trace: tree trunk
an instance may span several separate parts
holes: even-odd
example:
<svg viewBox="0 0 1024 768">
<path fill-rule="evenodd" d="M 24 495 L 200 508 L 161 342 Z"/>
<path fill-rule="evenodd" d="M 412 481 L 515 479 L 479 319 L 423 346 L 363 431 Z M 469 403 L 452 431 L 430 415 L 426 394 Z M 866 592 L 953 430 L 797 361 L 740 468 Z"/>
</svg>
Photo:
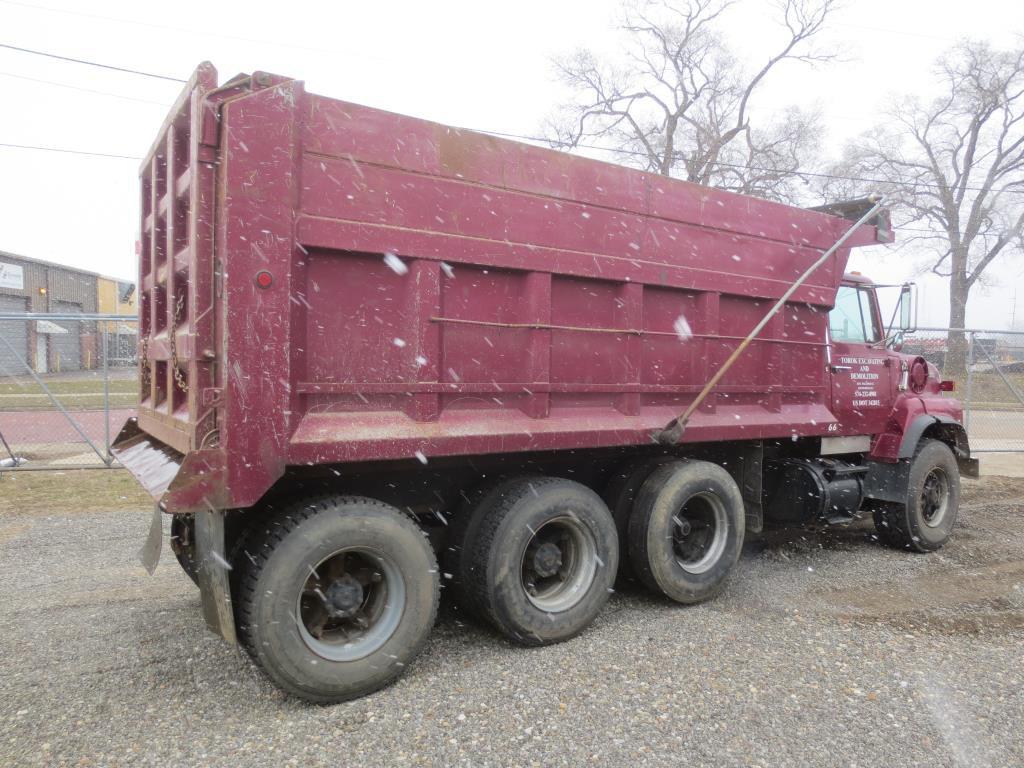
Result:
<svg viewBox="0 0 1024 768">
<path fill-rule="evenodd" d="M 966 377 L 967 363 L 967 345 L 966 336 L 963 330 L 949 330 L 947 338 L 947 349 L 943 374 L 947 378 L 962 380 Z M 969 287 L 965 281 L 957 279 L 955 275 L 950 282 L 950 304 L 949 325 L 950 329 L 964 329 L 966 320 L 966 308 L 969 291 Z"/>
</svg>

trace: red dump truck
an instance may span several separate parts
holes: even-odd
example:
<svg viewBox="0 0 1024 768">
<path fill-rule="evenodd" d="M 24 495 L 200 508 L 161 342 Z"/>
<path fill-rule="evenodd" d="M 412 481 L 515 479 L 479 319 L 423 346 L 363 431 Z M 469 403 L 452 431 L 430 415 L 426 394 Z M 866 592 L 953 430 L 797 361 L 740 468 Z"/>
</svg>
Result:
<svg viewBox="0 0 1024 768">
<path fill-rule="evenodd" d="M 564 641 L 585 629 L 605 603 L 617 577 L 630 578 L 676 602 L 693 603 L 716 595 L 739 556 L 744 537 L 768 524 L 838 522 L 872 514 L 882 542 L 911 550 L 934 551 L 948 539 L 958 512 L 960 472 L 976 474 L 958 404 L 926 360 L 896 351 L 912 314 L 904 291 L 895 328 L 885 326 L 872 283 L 844 272 L 850 249 L 892 239 L 884 211 L 854 204 L 807 211 L 307 93 L 300 80 L 259 72 L 218 84 L 215 68 L 203 63 L 179 96 L 141 168 L 139 409 L 115 441 L 114 453 L 158 502 L 144 559 L 152 569 L 160 552 L 162 516 L 170 516 L 171 548 L 201 590 L 205 619 L 225 640 L 239 642 L 277 685 L 300 698 L 327 703 L 365 694 L 393 681 L 416 655 L 432 627 L 442 586 L 469 612 L 525 646 Z"/>
</svg>

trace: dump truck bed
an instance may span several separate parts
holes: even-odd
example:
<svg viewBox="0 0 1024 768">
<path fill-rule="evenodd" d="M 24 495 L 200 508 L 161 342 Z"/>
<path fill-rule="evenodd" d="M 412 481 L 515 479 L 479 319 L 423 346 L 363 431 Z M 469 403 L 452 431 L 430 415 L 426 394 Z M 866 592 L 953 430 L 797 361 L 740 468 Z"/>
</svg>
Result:
<svg viewBox="0 0 1024 768">
<path fill-rule="evenodd" d="M 165 468 L 151 490 L 174 509 L 252 505 L 292 465 L 643 444 L 687 405 L 720 364 L 789 286 L 851 225 L 842 219 L 310 94 L 299 81 L 263 73 L 240 77 L 218 88 L 213 67 L 204 63 L 193 76 L 142 167 L 141 349 L 142 377 L 138 423 L 122 434 L 121 445 Z M 831 417 L 825 362 L 826 319 L 852 247 L 877 242 L 874 227 L 862 227 L 793 297 L 688 423 L 685 441 L 706 441 L 824 434 Z"/>
</svg>

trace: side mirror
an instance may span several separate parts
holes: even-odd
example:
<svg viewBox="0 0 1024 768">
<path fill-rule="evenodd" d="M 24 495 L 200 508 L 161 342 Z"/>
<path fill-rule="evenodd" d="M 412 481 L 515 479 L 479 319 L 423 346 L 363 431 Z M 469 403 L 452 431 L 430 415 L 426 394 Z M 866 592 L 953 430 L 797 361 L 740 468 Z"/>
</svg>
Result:
<svg viewBox="0 0 1024 768">
<path fill-rule="evenodd" d="M 916 308 L 914 305 L 914 284 L 906 284 L 902 286 L 900 298 L 899 311 L 900 317 L 899 330 L 903 332 L 908 332 L 913 331 L 916 327 Z"/>
<path fill-rule="evenodd" d="M 904 332 L 901 330 L 895 333 L 889 344 L 889 348 L 896 352 L 900 352 L 902 350 L 904 343 Z"/>
</svg>

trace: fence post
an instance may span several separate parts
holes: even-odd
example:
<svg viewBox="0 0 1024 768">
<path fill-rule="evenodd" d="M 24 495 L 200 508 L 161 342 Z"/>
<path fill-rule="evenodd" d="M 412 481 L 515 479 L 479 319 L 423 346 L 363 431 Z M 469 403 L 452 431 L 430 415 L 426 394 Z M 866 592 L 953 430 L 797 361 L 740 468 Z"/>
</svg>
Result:
<svg viewBox="0 0 1024 768">
<path fill-rule="evenodd" d="M 109 345 L 109 323 L 103 322 L 102 347 L 103 384 L 104 392 L 104 443 L 106 455 L 105 462 L 108 467 L 112 464 L 113 458 L 110 449 L 111 444 L 110 437 L 110 432 L 109 369 L 108 365 Z"/>
<path fill-rule="evenodd" d="M 975 338 L 975 334 L 972 330 L 968 336 L 967 367 L 966 399 L 965 410 L 965 428 L 969 434 L 970 428 L 972 395 L 974 352 Z"/>
</svg>

